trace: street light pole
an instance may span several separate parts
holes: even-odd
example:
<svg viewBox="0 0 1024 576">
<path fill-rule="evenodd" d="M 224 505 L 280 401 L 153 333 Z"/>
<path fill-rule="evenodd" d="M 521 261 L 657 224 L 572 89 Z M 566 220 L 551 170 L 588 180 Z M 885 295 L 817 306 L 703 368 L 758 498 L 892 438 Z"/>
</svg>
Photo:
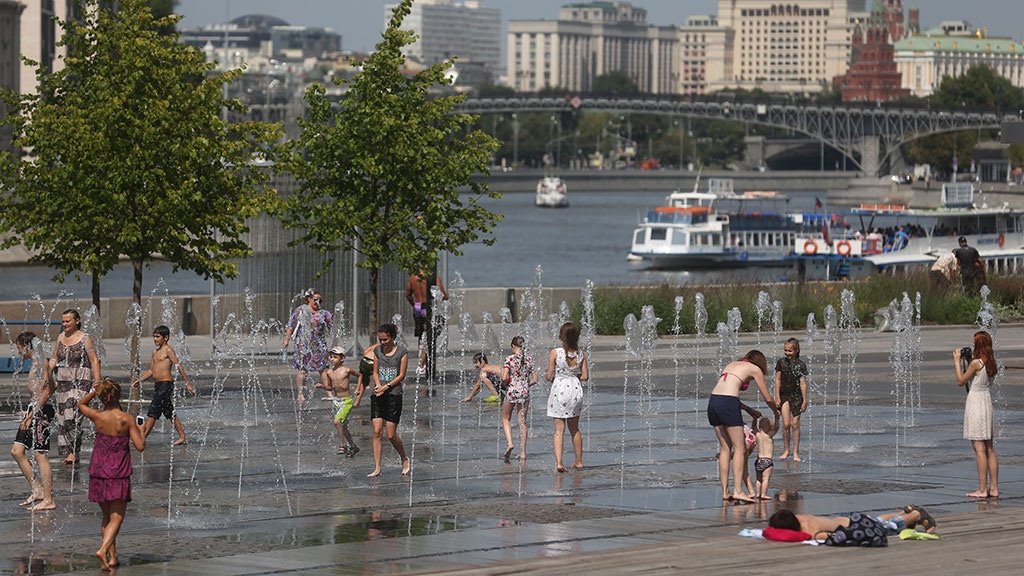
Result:
<svg viewBox="0 0 1024 576">
<path fill-rule="evenodd" d="M 513 167 L 518 167 L 518 141 L 520 125 L 517 116 L 514 112 L 511 116 L 512 120 L 513 138 Z"/>
</svg>

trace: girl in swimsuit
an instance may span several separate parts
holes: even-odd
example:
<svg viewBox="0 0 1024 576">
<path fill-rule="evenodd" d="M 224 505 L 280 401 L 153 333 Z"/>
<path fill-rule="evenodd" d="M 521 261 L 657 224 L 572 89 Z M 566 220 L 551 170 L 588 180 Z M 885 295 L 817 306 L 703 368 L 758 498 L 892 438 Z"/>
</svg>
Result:
<svg viewBox="0 0 1024 576">
<path fill-rule="evenodd" d="M 743 476 L 746 465 L 746 456 L 741 409 L 750 409 L 738 400 L 740 392 L 747 389 L 752 379 L 755 383 L 767 405 L 775 412 L 777 408 L 764 379 L 767 368 L 766 357 L 759 350 L 751 350 L 741 360 L 732 362 L 725 366 L 710 397 L 707 410 L 709 423 L 714 429 L 721 448 L 718 454 L 719 474 L 724 500 L 734 499 L 746 502 L 754 502 L 742 489 Z M 733 474 L 733 491 L 729 491 L 728 485 L 730 462 Z"/>
</svg>

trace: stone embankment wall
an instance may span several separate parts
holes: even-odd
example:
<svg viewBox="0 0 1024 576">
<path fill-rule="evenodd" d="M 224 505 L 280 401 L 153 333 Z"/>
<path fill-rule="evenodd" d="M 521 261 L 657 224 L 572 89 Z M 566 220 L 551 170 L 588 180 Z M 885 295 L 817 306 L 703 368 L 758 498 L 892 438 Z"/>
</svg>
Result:
<svg viewBox="0 0 1024 576">
<path fill-rule="evenodd" d="M 3 330 L 0 340 L 0 346 L 8 345 L 22 330 L 31 330 L 45 340 L 52 341 L 60 331 L 60 315 L 70 304 L 44 300 L 41 304 L 37 301 L 0 302 L 0 326 Z M 452 325 L 456 324 L 463 311 L 468 312 L 475 323 L 480 324 L 484 312 L 490 313 L 496 323 L 500 322 L 499 313 L 502 307 L 508 307 L 517 323 L 528 312 L 520 307 L 526 288 L 466 288 L 462 305 L 452 310 Z M 176 324 L 188 334 L 210 335 L 211 331 L 211 297 L 207 295 L 174 296 Z M 101 303 L 102 338 L 126 338 L 129 329 L 126 322 L 131 304 L 131 298 L 102 298 Z M 583 290 L 579 288 L 541 288 L 540 295 L 544 318 L 558 311 L 561 302 L 566 301 L 570 306 L 580 301 Z M 150 336 L 154 327 L 162 323 L 162 301 L 154 300 L 151 304 L 144 298 L 145 320 L 141 330 L 142 338 Z M 222 323 L 229 313 L 242 307 L 242 295 L 218 295 L 217 324 Z M 412 332 L 411 313 L 402 319 L 408 326 L 405 331 Z M 78 309 L 82 315 L 91 303 L 83 301 Z M 365 319 L 360 319 L 356 325 L 365 327 Z M 344 325 L 353 326 L 352 319 L 347 318 Z"/>
</svg>

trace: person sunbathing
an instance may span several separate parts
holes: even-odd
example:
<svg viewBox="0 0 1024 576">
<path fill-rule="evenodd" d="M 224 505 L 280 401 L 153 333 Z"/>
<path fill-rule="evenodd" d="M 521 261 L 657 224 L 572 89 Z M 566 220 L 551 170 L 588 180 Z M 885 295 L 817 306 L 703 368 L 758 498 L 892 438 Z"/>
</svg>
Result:
<svg viewBox="0 0 1024 576">
<path fill-rule="evenodd" d="M 769 517 L 769 526 L 773 528 L 780 528 L 805 533 L 815 537 L 821 532 L 830 533 L 835 531 L 840 527 L 850 526 L 850 518 L 846 516 L 827 517 L 804 514 L 797 514 L 787 509 L 779 509 Z M 875 520 L 889 534 L 897 534 L 905 528 L 913 528 L 920 526 L 925 532 L 930 534 L 934 532 L 937 525 L 934 519 L 923 506 L 913 505 L 908 505 L 899 512 L 884 514 L 880 516 L 865 515 Z"/>
</svg>

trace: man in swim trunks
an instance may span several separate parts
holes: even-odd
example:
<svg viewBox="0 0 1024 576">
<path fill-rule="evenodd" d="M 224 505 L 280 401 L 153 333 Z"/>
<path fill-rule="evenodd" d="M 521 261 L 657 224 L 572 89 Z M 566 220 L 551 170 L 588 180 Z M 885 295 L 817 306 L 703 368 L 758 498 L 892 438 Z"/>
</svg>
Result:
<svg viewBox="0 0 1024 576">
<path fill-rule="evenodd" d="M 419 346 L 418 364 L 415 371 L 417 377 L 425 375 L 433 378 L 435 354 L 434 344 L 437 331 L 440 327 L 431 327 L 431 314 L 433 306 L 433 295 L 431 287 L 435 286 L 439 289 L 443 300 L 448 300 L 447 292 L 436 274 L 431 274 L 422 269 L 419 273 L 410 275 L 407 282 L 406 293 L 406 299 L 413 308 L 413 314 L 415 329 L 414 334 L 418 340 Z"/>
<path fill-rule="evenodd" d="M 183 445 L 188 441 L 182 424 L 174 410 L 173 401 L 174 383 L 171 369 L 176 366 L 187 387 L 188 395 L 194 395 L 195 391 L 173 348 L 168 344 L 170 332 L 167 326 L 161 325 L 154 329 L 153 340 L 156 347 L 152 353 L 150 368 L 131 384 L 133 388 L 139 388 L 141 382 L 153 376 L 155 384 L 155 391 L 151 405 L 147 413 L 147 420 L 142 426 L 143 437 L 147 437 L 161 415 L 168 419 L 172 419 L 179 436 L 177 440 L 173 442 L 174 446 Z"/>
</svg>

